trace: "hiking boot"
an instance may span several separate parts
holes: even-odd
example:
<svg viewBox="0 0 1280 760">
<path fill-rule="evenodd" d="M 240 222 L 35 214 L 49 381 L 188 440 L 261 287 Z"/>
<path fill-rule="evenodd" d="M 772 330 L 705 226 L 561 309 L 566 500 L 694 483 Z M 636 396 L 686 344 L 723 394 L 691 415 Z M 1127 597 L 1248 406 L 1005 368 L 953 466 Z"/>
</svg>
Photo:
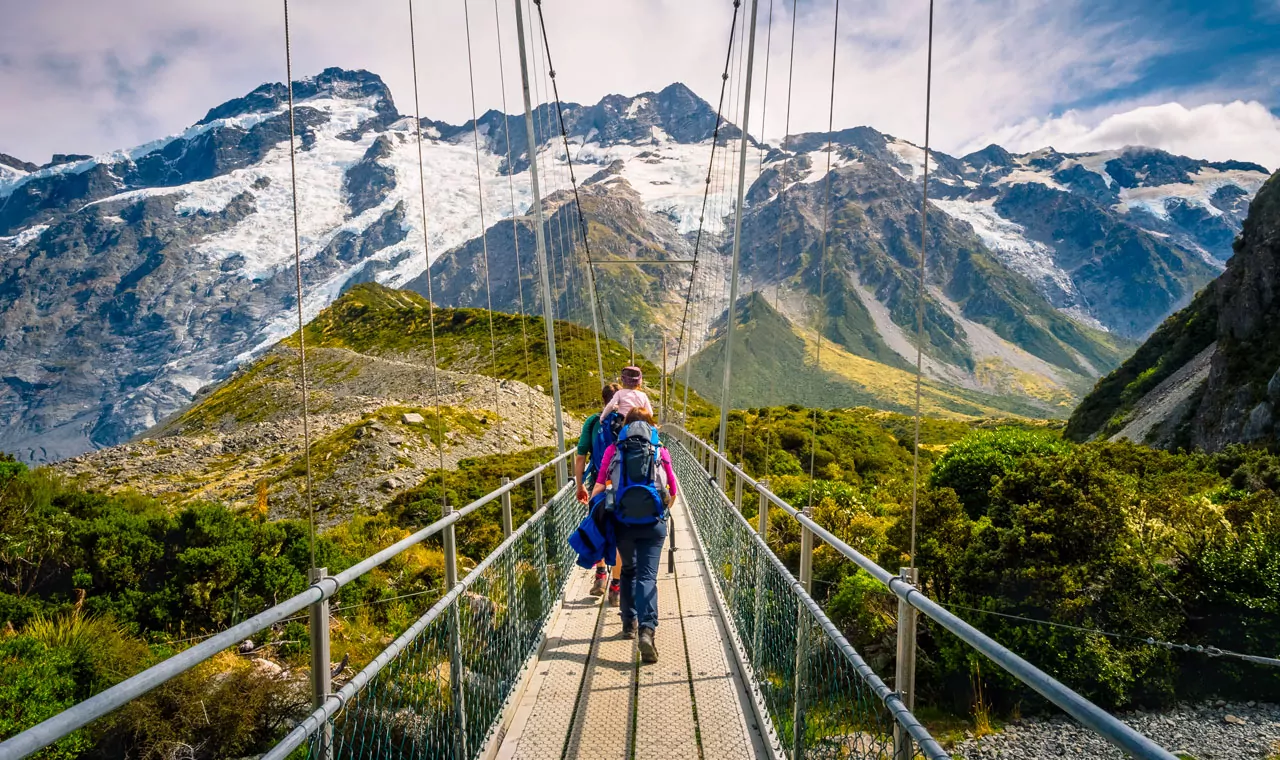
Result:
<svg viewBox="0 0 1280 760">
<path fill-rule="evenodd" d="M 654 630 L 646 627 L 640 629 L 639 634 L 638 644 L 641 654 L 641 658 L 644 663 L 656 663 L 658 660 L 658 653 L 654 641 Z"/>
<path fill-rule="evenodd" d="M 607 574 L 602 568 L 597 570 L 592 586 L 589 593 L 593 596 L 597 597 L 605 595 Z"/>
<path fill-rule="evenodd" d="M 609 585 L 608 591 L 607 606 L 614 607 L 618 606 L 620 598 L 620 582 L 617 580 L 613 580 Z"/>
<path fill-rule="evenodd" d="M 624 639 L 633 639 L 636 635 L 637 624 L 634 619 L 629 621 L 624 620 L 622 624 L 622 630 L 621 634 Z"/>
</svg>

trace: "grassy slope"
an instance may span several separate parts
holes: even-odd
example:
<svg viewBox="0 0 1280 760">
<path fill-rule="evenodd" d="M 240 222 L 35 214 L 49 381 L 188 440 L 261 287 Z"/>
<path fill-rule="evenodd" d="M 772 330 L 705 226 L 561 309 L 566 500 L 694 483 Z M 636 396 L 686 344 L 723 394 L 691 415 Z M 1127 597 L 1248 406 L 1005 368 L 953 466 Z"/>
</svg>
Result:
<svg viewBox="0 0 1280 760">
<path fill-rule="evenodd" d="M 490 313 L 483 309 L 435 309 L 435 352 L 442 368 L 515 380 L 550 389 L 550 371 L 543 319 L 493 312 L 494 352 L 490 351 Z M 308 346 L 338 347 L 386 357 L 409 355 L 429 361 L 433 350 L 428 300 L 416 294 L 367 283 L 356 286 L 315 318 L 305 329 Z M 555 322 L 558 365 L 564 403 L 574 413 L 598 410 L 600 382 L 596 377 L 595 339 L 591 330 L 568 322 Z M 602 346 L 606 374 L 614 376 L 631 360 L 626 346 L 607 340 Z M 638 355 L 636 359 L 651 386 L 650 395 L 656 402 L 660 368 Z"/>
<path fill-rule="evenodd" d="M 823 407 L 871 406 L 897 412 L 910 412 L 914 406 L 915 380 L 914 373 L 860 356 L 826 342 L 822 347 L 822 371 L 813 367 L 816 344 L 812 337 L 800 333 L 757 293 L 744 300 L 735 341 L 733 407 L 794 403 Z M 922 386 L 922 413 L 950 417 L 1004 416 L 1010 414 L 1038 417 L 1047 415 L 1043 408 L 1014 397 L 1000 398 L 928 381 Z M 694 389 L 713 399 L 718 399 L 723 370 L 721 342 L 716 340 L 693 357 L 690 383 Z"/>
</svg>

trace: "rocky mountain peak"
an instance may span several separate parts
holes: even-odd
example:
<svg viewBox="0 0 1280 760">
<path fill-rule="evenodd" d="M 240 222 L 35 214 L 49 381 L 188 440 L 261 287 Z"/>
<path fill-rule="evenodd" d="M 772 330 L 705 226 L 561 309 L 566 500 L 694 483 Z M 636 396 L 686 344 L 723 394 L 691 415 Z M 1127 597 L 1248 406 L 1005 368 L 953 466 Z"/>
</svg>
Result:
<svg viewBox="0 0 1280 760">
<path fill-rule="evenodd" d="M 1008 151 L 996 144 L 992 144 L 980 150 L 963 156 L 961 161 L 970 165 L 981 172 L 985 170 L 997 168 L 1006 168 L 1013 165 L 1013 157 Z"/>
<path fill-rule="evenodd" d="M 295 81 L 293 85 L 294 103 L 322 96 L 351 100 L 375 99 L 375 109 L 380 113 L 393 114 L 397 113 L 389 88 L 377 74 L 364 70 L 348 70 L 331 66 L 314 76 Z M 211 109 L 197 124 L 206 124 L 217 120 L 251 113 L 273 111 L 288 106 L 288 90 L 282 82 L 271 82 L 259 86 L 245 96 L 231 100 Z"/>
<path fill-rule="evenodd" d="M 0 153 L 0 166 L 4 166 L 26 172 L 36 171 L 39 168 L 34 164 L 23 161 L 7 154 Z"/>
</svg>

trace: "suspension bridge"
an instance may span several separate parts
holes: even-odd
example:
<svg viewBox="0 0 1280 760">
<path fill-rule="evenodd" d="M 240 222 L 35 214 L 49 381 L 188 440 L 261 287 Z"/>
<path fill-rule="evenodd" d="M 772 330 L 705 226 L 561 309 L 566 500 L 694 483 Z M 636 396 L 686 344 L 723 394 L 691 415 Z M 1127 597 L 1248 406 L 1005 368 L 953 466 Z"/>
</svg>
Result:
<svg viewBox="0 0 1280 760">
<path fill-rule="evenodd" d="M 300 612 L 309 615 L 311 708 L 263 758 L 489 758 L 538 760 L 614 758 L 840 758 L 944 760 L 948 755 L 916 716 L 914 638 L 922 614 L 1131 757 L 1173 760 L 1173 755 L 920 593 L 911 566 L 891 573 L 858 552 L 725 457 L 739 266 L 759 0 L 735 2 L 701 215 L 705 223 L 716 171 L 729 176 L 720 133 L 738 86 L 737 180 L 725 179 L 736 191 L 727 308 L 724 372 L 718 441 L 706 443 L 681 426 L 689 409 L 687 373 L 683 412 L 676 408 L 662 376 L 662 431 L 680 486 L 659 579 L 658 664 L 641 665 L 634 640 L 622 636 L 620 619 L 588 591 L 590 573 L 577 567 L 566 539 L 585 515 L 568 472 L 560 394 L 551 271 L 539 181 L 539 150 L 533 104 L 537 64 L 553 95 L 578 224 L 562 238 L 585 248 L 588 265 L 584 280 L 596 338 L 597 380 L 606 377 L 599 337 L 604 330 L 586 221 L 582 213 L 541 1 L 535 0 L 537 27 L 526 31 L 527 0 L 514 0 L 541 289 L 560 454 L 465 506 L 442 504 L 442 518 L 336 574 L 313 565 L 307 589 L 0 743 L 0 760 L 30 756 L 220 653 Z M 445 591 L 439 600 L 354 675 L 336 683 L 330 656 L 330 600 L 340 589 L 430 538 L 443 543 Z M 893 674 L 876 673 L 811 596 L 813 551 L 821 541 L 898 597 L 896 666 Z M 461 578 L 457 548 L 458 521 L 495 502 L 501 503 L 503 541 Z M 661 262 L 691 267 L 675 362 L 689 349 L 706 287 L 696 279 L 705 230 L 699 226 L 693 259 Z M 780 511 L 794 520 L 801 536 L 798 572 L 793 573 L 769 547 L 770 515 Z M 295 177 L 295 251 L 304 444 L 310 453 L 301 264 Z M 534 491 L 534 512 L 521 525 L 514 524 L 511 501 L 516 488 Z M 290 130 L 293 112 L 288 0 L 284 1 Z M 839 5 L 833 25 L 831 103 L 834 109 Z M 742 514 L 745 499 L 758 501 L 755 525 Z M 920 361 L 918 357 L 916 442 L 918 479 Z M 543 475 L 554 472 L 556 492 L 544 495 Z M 421 126 L 414 47 L 415 120 Z M 919 260 L 919 295 L 923 294 L 925 256 Z M 424 228 L 428 187 L 420 181 Z M 790 124 L 791 77 L 788 73 L 787 120 Z M 413 0 L 409 0 L 409 34 L 413 36 Z M 483 260 L 488 287 L 488 241 Z M 470 62 L 471 16 L 466 26 Z"/>
</svg>

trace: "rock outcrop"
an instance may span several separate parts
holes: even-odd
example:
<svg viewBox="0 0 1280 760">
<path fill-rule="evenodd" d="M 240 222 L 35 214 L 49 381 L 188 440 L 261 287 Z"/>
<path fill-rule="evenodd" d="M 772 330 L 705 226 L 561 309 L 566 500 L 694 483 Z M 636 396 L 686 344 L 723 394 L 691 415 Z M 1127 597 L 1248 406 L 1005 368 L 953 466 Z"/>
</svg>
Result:
<svg viewBox="0 0 1280 760">
<path fill-rule="evenodd" d="M 1214 451 L 1236 442 L 1280 445 L 1280 428 L 1276 424 L 1280 402 L 1280 263 L 1280 176 L 1278 172 L 1257 193 L 1224 273 L 1201 292 L 1187 308 L 1170 317 L 1128 362 L 1100 383 L 1073 416 L 1066 433 L 1080 440 L 1097 435 L 1137 438 L 1163 447 L 1184 446 Z M 1157 403 L 1156 397 L 1166 396 L 1181 377 L 1178 404 Z"/>
</svg>

